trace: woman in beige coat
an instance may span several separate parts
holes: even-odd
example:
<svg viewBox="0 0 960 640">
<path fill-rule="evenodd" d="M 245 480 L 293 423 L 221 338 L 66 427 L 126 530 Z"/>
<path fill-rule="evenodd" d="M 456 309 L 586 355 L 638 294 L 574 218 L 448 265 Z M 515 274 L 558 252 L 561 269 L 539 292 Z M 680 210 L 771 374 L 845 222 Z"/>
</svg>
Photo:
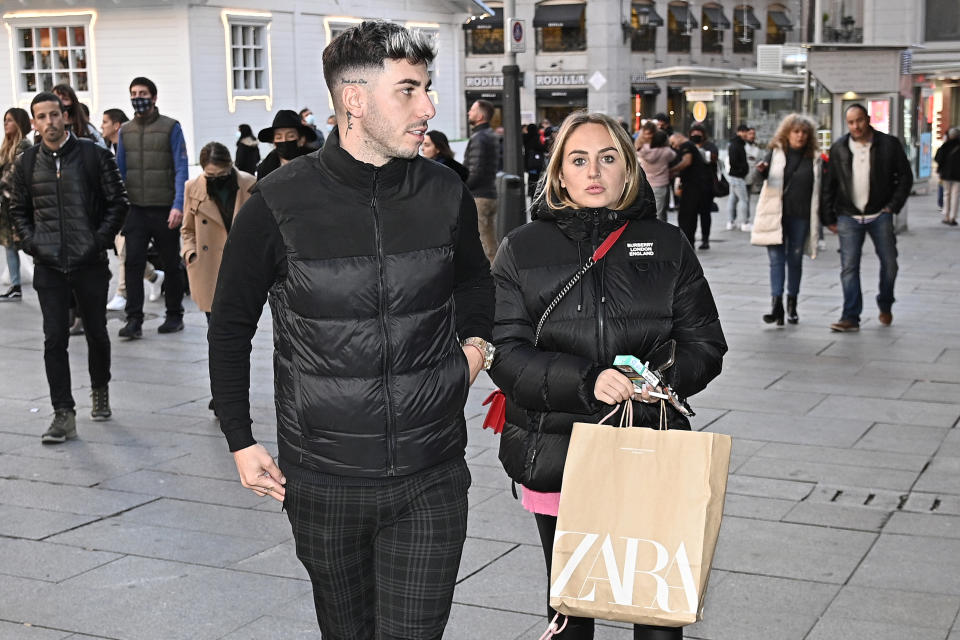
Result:
<svg viewBox="0 0 960 640">
<path fill-rule="evenodd" d="M 767 247 L 770 267 L 770 281 L 772 301 L 771 312 L 761 317 L 765 323 L 783 326 L 785 314 L 787 322 L 794 324 L 798 323 L 797 302 L 801 278 L 803 253 L 816 258 L 822 168 L 817 146 L 815 121 L 805 115 L 791 114 L 784 118 L 770 144 L 770 151 L 765 160 L 757 165 L 758 172 L 765 180 L 759 198 L 752 228 L 751 244 Z M 782 300 L 786 284 L 786 311 Z"/>
<path fill-rule="evenodd" d="M 235 169 L 229 150 L 220 143 L 210 142 L 201 149 L 199 159 L 203 174 L 187 182 L 185 188 L 184 216 L 181 229 L 182 241 L 182 256 L 186 265 L 191 295 L 199 309 L 205 312 L 209 318 L 224 246 L 234 217 L 250 196 L 250 190 L 256 182 L 254 175 Z"/>
</svg>

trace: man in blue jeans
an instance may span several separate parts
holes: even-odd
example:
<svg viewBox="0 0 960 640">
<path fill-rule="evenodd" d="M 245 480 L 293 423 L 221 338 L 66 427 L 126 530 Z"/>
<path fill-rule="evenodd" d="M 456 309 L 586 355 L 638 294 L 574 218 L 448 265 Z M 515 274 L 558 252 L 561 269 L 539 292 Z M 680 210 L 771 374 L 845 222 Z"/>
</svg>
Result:
<svg viewBox="0 0 960 640">
<path fill-rule="evenodd" d="M 845 118 L 849 132 L 832 145 L 822 196 L 821 211 L 823 223 L 840 237 L 841 279 L 844 300 L 841 318 L 829 326 L 833 332 L 854 332 L 859 330 L 863 304 L 860 280 L 860 262 L 865 236 L 870 235 L 880 262 L 878 303 L 880 324 L 887 326 L 892 323 L 892 306 L 895 300 L 894 286 L 898 268 L 894 216 L 901 210 L 912 187 L 913 177 L 909 162 L 899 140 L 870 127 L 868 111 L 861 105 L 853 104 L 845 109 Z"/>
<path fill-rule="evenodd" d="M 728 179 L 730 186 L 730 195 L 728 201 L 728 217 L 727 230 L 733 230 L 739 227 L 744 231 L 750 231 L 750 198 L 746 178 L 750 171 L 750 166 L 746 146 L 750 129 L 746 124 L 741 123 L 737 128 L 736 135 L 731 139 L 728 149 L 728 162 L 729 166 Z"/>
</svg>

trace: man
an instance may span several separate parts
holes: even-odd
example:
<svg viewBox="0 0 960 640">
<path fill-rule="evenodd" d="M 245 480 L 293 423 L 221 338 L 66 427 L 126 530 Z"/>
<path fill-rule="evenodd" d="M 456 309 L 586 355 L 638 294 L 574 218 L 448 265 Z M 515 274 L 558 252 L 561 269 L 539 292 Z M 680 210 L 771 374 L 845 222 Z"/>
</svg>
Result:
<svg viewBox="0 0 960 640">
<path fill-rule="evenodd" d="M 497 251 L 496 223 L 497 207 L 496 176 L 499 164 L 499 155 L 500 143 L 490 126 L 494 113 L 494 106 L 486 100 L 477 100 L 471 106 L 468 112 L 468 120 L 473 130 L 465 151 L 464 165 L 469 171 L 467 185 L 476 202 L 480 239 L 486 256 L 491 263 Z"/>
<path fill-rule="evenodd" d="M 273 143 L 275 148 L 270 152 L 258 166 L 256 172 L 256 178 L 261 179 L 273 171 L 300 156 L 308 153 L 312 150 L 309 145 L 316 140 L 317 133 L 314 128 L 303 124 L 299 116 L 293 110 L 278 110 L 274 117 L 272 126 L 260 130 L 258 134 L 259 141 L 266 143 Z"/>
<path fill-rule="evenodd" d="M 960 208 L 960 128 L 952 127 L 948 130 L 947 139 L 938 150 L 934 159 L 937 164 L 937 171 L 941 184 L 943 204 L 943 216 L 942 223 L 952 226 L 957 226 L 957 215 Z"/>
<path fill-rule="evenodd" d="M 656 113 L 653 118 L 657 123 L 659 129 L 663 131 L 669 136 L 673 135 L 674 132 L 668 115 L 664 113 Z"/>
<path fill-rule="evenodd" d="M 77 437 L 75 403 L 72 393 L 68 352 L 70 307 L 75 297 L 85 327 L 92 400 L 91 419 L 109 420 L 110 341 L 107 333 L 105 305 L 110 277 L 106 252 L 120 228 L 129 205 L 125 189 L 112 154 L 87 139 L 79 139 L 67 129 L 63 104 L 54 93 L 39 93 L 31 102 L 32 123 L 42 140 L 41 144 L 28 148 L 15 162 L 10 212 L 24 251 L 34 258 L 34 287 L 37 292 L 43 320 L 45 369 L 54 413 L 53 421 L 42 437 L 42 443 L 53 444 Z"/>
<path fill-rule="evenodd" d="M 123 124 L 129 120 L 124 111 L 118 108 L 104 110 L 101 125 L 101 132 L 109 150 L 116 155 L 119 144 L 120 130 Z M 125 265 L 125 237 L 121 234 L 116 235 L 115 242 L 116 251 L 119 261 L 118 284 L 116 294 L 107 304 L 106 309 L 113 311 L 121 311 L 125 309 L 126 303 Z M 164 278 L 164 272 L 156 270 L 148 260 L 145 267 L 144 278 L 147 282 L 150 290 L 149 299 L 153 301 L 159 299 Z"/>
<path fill-rule="evenodd" d="M 311 151 L 322 147 L 324 140 L 324 135 L 316 126 L 316 119 L 314 114 L 308 107 L 304 107 L 299 113 L 301 124 L 314 130 L 315 140 L 307 144 L 307 146 Z"/>
<path fill-rule="evenodd" d="M 165 320 L 157 329 L 162 334 L 182 331 L 184 280 L 180 264 L 179 229 L 183 216 L 184 185 L 188 177 L 187 154 L 181 126 L 176 120 L 160 114 L 156 106 L 157 87 L 149 78 L 137 77 L 130 84 L 131 103 L 136 116 L 121 127 L 117 161 L 129 193 L 131 205 L 124 228 L 126 241 L 125 280 L 127 287 L 126 324 L 119 332 L 120 338 L 135 339 L 142 337 L 144 293 L 143 278 L 147 260 L 147 250 L 151 240 L 159 252 L 165 271 Z"/>
<path fill-rule="evenodd" d="M 708 216 L 712 199 L 712 181 L 709 168 L 696 145 L 681 133 L 674 133 L 669 137 L 670 146 L 678 153 L 670 169 L 671 179 L 677 176 L 682 180 L 678 196 L 678 225 L 692 246 L 695 246 L 695 237 L 698 218 L 706 212 Z"/>
<path fill-rule="evenodd" d="M 843 309 L 840 319 L 829 326 L 833 332 L 853 332 L 859 330 L 862 307 L 862 294 L 860 280 L 860 260 L 865 237 L 870 235 L 880 262 L 879 291 L 876 299 L 879 310 L 878 321 L 885 326 L 892 324 L 892 305 L 894 301 L 894 285 L 898 269 L 894 217 L 904 205 L 913 183 L 912 171 L 900 140 L 871 128 L 868 113 L 861 104 L 852 104 L 845 109 L 845 118 L 849 132 L 831 146 L 826 179 L 823 186 L 821 213 L 825 225 L 840 237 L 841 267 L 841 281 L 843 292 Z"/>
<path fill-rule="evenodd" d="M 728 202 L 728 215 L 727 230 L 732 230 L 740 227 L 742 231 L 750 231 L 750 198 L 746 178 L 750 171 L 750 165 L 747 154 L 746 146 L 750 128 L 745 124 L 741 123 L 737 128 L 736 135 L 731 139 L 728 149 L 728 161 L 729 165 L 728 178 L 730 186 L 730 194 Z"/>
<path fill-rule="evenodd" d="M 434 109 L 427 67 L 435 54 L 425 36 L 386 21 L 367 21 L 343 32 L 323 52 L 323 69 L 339 124 L 320 151 L 298 158 L 261 181 L 237 217 L 225 247 L 209 330 L 211 383 L 214 403 L 244 486 L 284 502 L 300 558 L 311 577 L 319 626 L 324 638 L 441 638 L 448 615 L 465 534 L 469 474 L 463 456 L 466 439 L 463 406 L 473 379 L 492 362 L 493 284 L 478 236 L 475 205 L 458 175 L 418 155 Z M 279 464 L 252 438 L 248 399 L 251 341 L 267 297 L 273 312 Z"/>
<path fill-rule="evenodd" d="M 756 144 L 756 127 L 749 127 L 746 133 L 745 142 L 745 148 L 749 170 L 748 174 L 745 179 L 748 189 L 748 193 L 755 194 L 759 194 L 763 182 L 762 178 L 757 170 L 757 163 L 761 161 L 764 155 L 764 151 Z M 752 231 L 752 224 L 750 229 Z"/>
</svg>

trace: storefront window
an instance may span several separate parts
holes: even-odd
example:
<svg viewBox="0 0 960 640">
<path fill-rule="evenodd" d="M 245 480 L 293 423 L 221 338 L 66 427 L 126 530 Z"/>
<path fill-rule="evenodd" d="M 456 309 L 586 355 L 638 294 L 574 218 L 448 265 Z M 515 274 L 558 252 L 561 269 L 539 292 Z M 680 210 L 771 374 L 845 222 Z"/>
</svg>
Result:
<svg viewBox="0 0 960 640">
<path fill-rule="evenodd" d="M 925 36 L 927 41 L 960 41 L 960 12 L 957 8 L 957 0 L 925 0 L 926 5 Z"/>
<path fill-rule="evenodd" d="M 657 28 L 664 25 L 664 19 L 657 14 L 652 3 L 633 3 L 631 9 L 631 26 L 633 30 L 631 40 L 631 51 L 636 52 L 655 52 Z"/>
<path fill-rule="evenodd" d="M 786 8 L 781 5 L 776 4 L 772 4 L 768 6 L 767 17 L 767 31 L 766 44 L 784 44 L 786 41 L 786 36 L 788 32 L 792 31 L 793 25 L 788 15 Z"/>
<path fill-rule="evenodd" d="M 754 15 L 753 8 L 747 5 L 740 5 L 733 10 L 733 53 L 753 54 L 755 41 L 755 31 L 761 28 L 761 24 Z"/>
<path fill-rule="evenodd" d="M 537 51 L 542 52 L 561 52 L 586 51 L 585 4 L 581 3 L 574 4 L 544 5 L 537 5 L 534 21 L 537 39 Z"/>
<path fill-rule="evenodd" d="M 496 8 L 493 15 L 482 17 L 475 17 L 464 24 L 465 36 L 465 47 L 467 55 L 480 55 L 484 56 L 504 54 L 504 34 L 502 9 Z"/>
<path fill-rule="evenodd" d="M 703 28 L 701 32 L 701 45 L 703 53 L 723 53 L 723 36 L 725 31 L 729 29 L 731 25 L 724 14 L 721 6 L 716 4 L 703 5 L 702 14 L 702 20 Z"/>
<path fill-rule="evenodd" d="M 689 53 L 691 48 L 691 36 L 697 30 L 699 26 L 695 18 L 691 13 L 687 2 L 672 2 L 668 8 L 668 52 L 675 53 Z"/>
</svg>

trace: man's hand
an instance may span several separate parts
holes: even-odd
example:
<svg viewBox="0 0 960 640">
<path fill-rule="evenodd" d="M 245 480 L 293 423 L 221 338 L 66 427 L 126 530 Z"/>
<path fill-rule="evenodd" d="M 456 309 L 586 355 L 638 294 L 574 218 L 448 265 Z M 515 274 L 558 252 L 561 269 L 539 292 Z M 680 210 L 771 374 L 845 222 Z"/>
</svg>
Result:
<svg viewBox="0 0 960 640">
<path fill-rule="evenodd" d="M 837 224 L 830 224 L 832 225 L 827 225 L 827 227 L 832 233 L 837 234 L 838 230 Z"/>
<path fill-rule="evenodd" d="M 609 405 L 615 405 L 627 400 L 632 399 L 635 391 L 633 383 L 629 378 L 622 373 L 614 369 L 605 369 L 598 377 L 595 386 L 594 393 L 597 400 Z"/>
<path fill-rule="evenodd" d="M 171 208 L 168 220 L 168 228 L 173 229 L 177 228 L 181 223 L 183 218 L 183 214 L 181 210 L 175 208 Z"/>
<path fill-rule="evenodd" d="M 255 444 L 233 453 L 243 487 L 251 489 L 259 496 L 269 495 L 282 503 L 285 495 L 285 479 L 269 452 L 261 444 Z"/>
<path fill-rule="evenodd" d="M 468 362 L 470 373 L 469 384 L 472 385 L 481 370 L 482 370 L 484 362 L 484 358 L 479 348 L 472 345 L 467 345 L 462 347 L 465 356 Z"/>
</svg>

